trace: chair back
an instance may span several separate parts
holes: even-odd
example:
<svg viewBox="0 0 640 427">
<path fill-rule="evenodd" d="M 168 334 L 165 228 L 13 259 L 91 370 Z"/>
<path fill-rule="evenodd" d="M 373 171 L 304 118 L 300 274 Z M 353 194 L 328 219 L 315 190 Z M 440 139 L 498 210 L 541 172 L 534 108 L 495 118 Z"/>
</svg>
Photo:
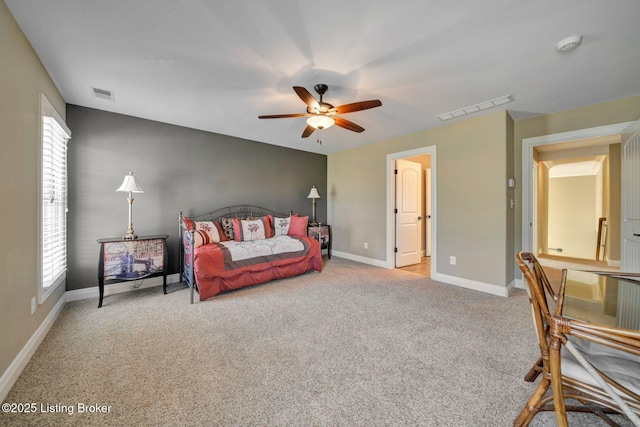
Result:
<svg viewBox="0 0 640 427">
<path fill-rule="evenodd" d="M 540 263 L 532 253 L 520 251 L 516 256 L 516 261 L 524 276 L 531 307 L 533 320 L 541 352 L 542 363 L 544 364 L 545 371 L 549 373 L 549 331 L 552 313 L 555 309 L 557 301 L 557 295 L 554 289 L 551 285 Z M 550 309 L 550 303 L 554 304 Z"/>
</svg>

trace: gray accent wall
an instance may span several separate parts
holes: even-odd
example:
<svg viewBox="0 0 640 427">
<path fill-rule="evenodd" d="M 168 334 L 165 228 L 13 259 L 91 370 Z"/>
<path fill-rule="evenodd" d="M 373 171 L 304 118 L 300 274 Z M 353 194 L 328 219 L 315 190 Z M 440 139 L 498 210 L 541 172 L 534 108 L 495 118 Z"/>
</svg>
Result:
<svg viewBox="0 0 640 427">
<path fill-rule="evenodd" d="M 327 156 L 271 145 L 73 105 L 67 105 L 67 123 L 73 134 L 69 144 L 69 165 L 68 262 L 67 291 L 97 286 L 99 248 L 96 239 L 122 236 L 126 232 L 128 220 L 127 194 L 115 191 L 129 171 L 133 172 L 145 193 L 133 195 L 133 225 L 137 235 L 169 234 L 169 273 L 178 273 L 178 212 L 182 211 L 186 216 L 201 214 L 230 205 L 251 204 L 282 212 L 292 211 L 311 216 L 311 200 L 306 197 L 314 184 L 323 198 L 317 201 L 317 220 L 326 223 Z"/>
</svg>

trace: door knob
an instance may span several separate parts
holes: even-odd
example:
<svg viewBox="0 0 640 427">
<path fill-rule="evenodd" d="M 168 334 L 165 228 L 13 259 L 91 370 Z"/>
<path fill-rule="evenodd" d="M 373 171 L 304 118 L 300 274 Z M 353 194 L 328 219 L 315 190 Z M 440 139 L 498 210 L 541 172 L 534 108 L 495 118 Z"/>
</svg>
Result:
<svg viewBox="0 0 640 427">
<path fill-rule="evenodd" d="M 417 218 L 418 220 L 422 220 L 424 218 L 422 216 L 418 216 Z"/>
</svg>

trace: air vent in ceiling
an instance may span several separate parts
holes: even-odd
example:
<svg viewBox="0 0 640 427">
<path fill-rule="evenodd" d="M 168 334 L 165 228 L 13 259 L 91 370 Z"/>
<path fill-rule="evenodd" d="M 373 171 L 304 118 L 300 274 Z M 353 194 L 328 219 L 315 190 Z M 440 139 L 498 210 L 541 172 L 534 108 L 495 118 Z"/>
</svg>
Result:
<svg viewBox="0 0 640 427">
<path fill-rule="evenodd" d="M 487 101 L 463 108 L 446 113 L 438 115 L 436 117 L 443 121 L 473 113 L 500 105 L 508 103 L 513 101 L 512 95 L 507 95 L 502 97 Z"/>
<path fill-rule="evenodd" d="M 97 87 L 91 87 L 92 92 L 95 97 L 112 101 L 114 101 L 114 96 L 113 92 L 108 90 L 96 88 Z"/>
</svg>

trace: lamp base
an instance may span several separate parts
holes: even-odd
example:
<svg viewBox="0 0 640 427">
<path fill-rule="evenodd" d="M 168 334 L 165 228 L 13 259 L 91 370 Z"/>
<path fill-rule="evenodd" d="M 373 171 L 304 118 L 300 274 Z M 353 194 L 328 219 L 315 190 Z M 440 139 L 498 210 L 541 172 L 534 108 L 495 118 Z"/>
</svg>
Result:
<svg viewBox="0 0 640 427">
<path fill-rule="evenodd" d="M 138 235 L 134 232 L 133 227 L 131 222 L 128 226 L 128 229 L 126 233 L 123 237 L 123 240 L 134 240 L 138 238 Z"/>
</svg>

